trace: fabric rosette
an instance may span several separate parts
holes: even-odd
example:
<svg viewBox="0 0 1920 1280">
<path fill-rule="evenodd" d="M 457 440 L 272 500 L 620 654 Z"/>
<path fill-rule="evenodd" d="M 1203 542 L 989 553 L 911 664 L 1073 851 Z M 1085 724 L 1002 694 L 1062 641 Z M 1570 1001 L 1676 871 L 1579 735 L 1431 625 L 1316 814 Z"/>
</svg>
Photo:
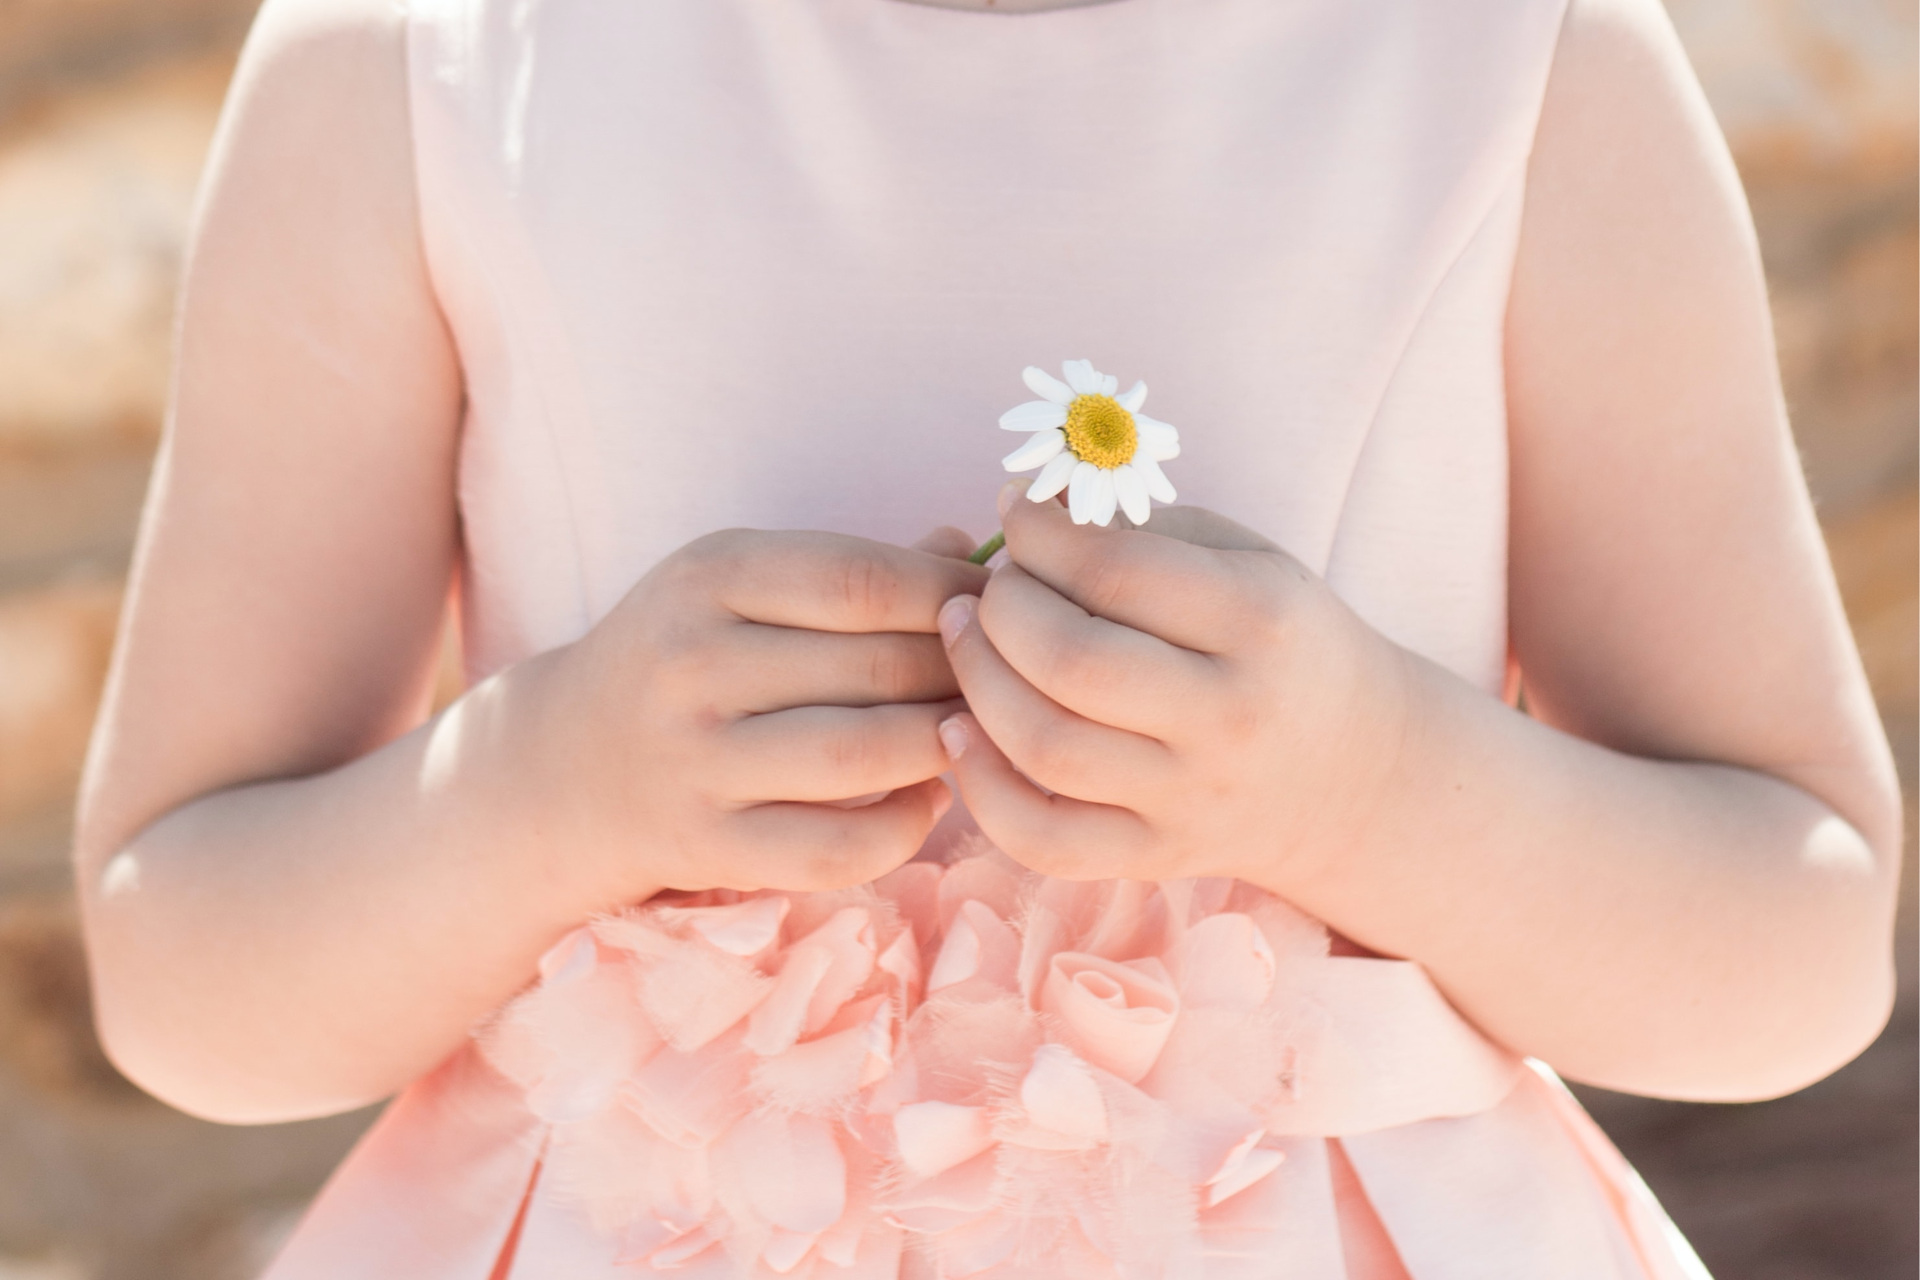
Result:
<svg viewBox="0 0 1920 1280">
<path fill-rule="evenodd" d="M 1326 931 L 1271 896 L 1228 880 L 1069 882 L 1038 877 L 985 846 L 947 865 L 911 863 L 871 886 L 832 894 L 674 894 L 574 931 L 543 959 L 539 982 L 480 1031 L 481 1050 L 548 1126 L 540 1193 L 567 1203 L 636 1270 L 682 1270 L 702 1276 L 894 1277 L 908 1251 L 938 1274 L 1207 1275 L 1210 1260 L 1254 1255 L 1248 1239 L 1281 1226 L 1272 1186 L 1286 1156 L 1268 1117 L 1290 1099 L 1293 1026 L 1276 996 L 1287 968 L 1327 955 Z"/>
</svg>

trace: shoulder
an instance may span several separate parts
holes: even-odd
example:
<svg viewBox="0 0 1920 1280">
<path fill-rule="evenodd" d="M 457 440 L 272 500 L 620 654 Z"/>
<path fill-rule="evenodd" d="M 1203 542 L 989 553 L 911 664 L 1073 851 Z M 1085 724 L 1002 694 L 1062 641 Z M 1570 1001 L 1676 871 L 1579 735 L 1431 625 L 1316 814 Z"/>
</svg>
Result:
<svg viewBox="0 0 1920 1280">
<path fill-rule="evenodd" d="M 1546 87 L 1528 177 L 1528 204 L 1536 222 L 1551 218 L 1575 224 L 1612 222 L 1622 231 L 1661 224 L 1660 240 L 1675 244 L 1702 235 L 1735 241 L 1741 254 L 1757 261 L 1750 221 L 1732 158 L 1660 0 L 1572 0 L 1565 12 Z"/>
<path fill-rule="evenodd" d="M 362 76 L 397 66 L 403 55 L 409 8 L 402 0 L 266 0 L 257 13 L 240 65 L 239 81 L 264 72 Z"/>
<path fill-rule="evenodd" d="M 1707 360 L 1731 360 L 1755 383 L 1771 384 L 1771 336 L 1757 240 L 1734 161 L 1659 0 L 1571 0 L 1552 64 L 1526 177 L 1525 205 L 1509 318 L 1509 355 L 1569 383 L 1575 366 L 1597 373 L 1605 351 L 1624 355 L 1636 347 L 1671 367 L 1673 352 L 1691 348 Z M 1726 342 L 1704 342 L 1714 332 Z"/>
<path fill-rule="evenodd" d="M 394 0 L 267 0 L 258 13 L 236 69 L 209 173 L 215 181 L 227 176 L 237 160 L 247 167 L 289 170 L 347 162 L 374 176 L 406 160 L 407 122 L 406 9 Z"/>
<path fill-rule="evenodd" d="M 342 265 L 341 258 L 379 266 L 415 259 L 415 191 L 406 64 L 407 13 L 395 0 L 265 0 L 243 50 L 207 166 L 188 290 L 232 269 L 249 276 L 265 265 L 278 277 L 313 267 L 307 286 Z"/>
</svg>

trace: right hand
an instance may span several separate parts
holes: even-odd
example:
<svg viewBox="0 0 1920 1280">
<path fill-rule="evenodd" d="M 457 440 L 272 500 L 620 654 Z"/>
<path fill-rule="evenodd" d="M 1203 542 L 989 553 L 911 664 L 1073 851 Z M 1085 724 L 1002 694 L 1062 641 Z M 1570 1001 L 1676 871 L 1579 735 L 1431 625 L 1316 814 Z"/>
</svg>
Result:
<svg viewBox="0 0 1920 1280">
<path fill-rule="evenodd" d="M 911 549 L 831 533 L 730 530 L 701 537 L 661 561 L 587 636 L 553 655 L 560 696 L 543 751 L 575 807 L 562 824 L 584 833 L 595 897 L 627 902 L 661 888 L 822 890 L 866 883 L 910 858 L 951 803 L 937 725 L 963 704 L 936 628 L 938 609 L 950 596 L 982 591 L 989 572 L 964 561 L 972 542 L 958 530 L 942 529 Z"/>
</svg>

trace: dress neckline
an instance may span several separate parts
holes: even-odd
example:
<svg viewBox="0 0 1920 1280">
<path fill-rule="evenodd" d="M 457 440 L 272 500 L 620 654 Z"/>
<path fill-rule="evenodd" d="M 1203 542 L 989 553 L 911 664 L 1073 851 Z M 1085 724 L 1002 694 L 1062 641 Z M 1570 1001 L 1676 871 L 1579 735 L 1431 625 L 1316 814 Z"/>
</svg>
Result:
<svg viewBox="0 0 1920 1280">
<path fill-rule="evenodd" d="M 1015 15 L 1057 11 L 1115 3 L 1120 0 L 899 0 L 904 3 L 910 3 L 953 10 Z"/>
</svg>

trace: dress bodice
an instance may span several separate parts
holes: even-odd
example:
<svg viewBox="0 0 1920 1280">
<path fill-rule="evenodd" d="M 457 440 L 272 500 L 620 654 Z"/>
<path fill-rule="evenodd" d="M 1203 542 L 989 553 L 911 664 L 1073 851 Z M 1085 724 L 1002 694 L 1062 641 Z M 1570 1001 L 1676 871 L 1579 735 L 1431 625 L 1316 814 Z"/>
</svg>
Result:
<svg viewBox="0 0 1920 1280">
<path fill-rule="evenodd" d="M 986 534 L 1006 439 L 992 424 L 1023 392 L 1018 370 L 1078 357 L 1153 388 L 1154 413 L 1181 428 L 1186 453 L 1170 470 L 1182 496 L 1274 537 L 1385 633 L 1487 689 L 1498 688 L 1505 657 L 1506 466 L 1501 334 L 1525 165 L 1563 0 L 1137 0 L 1013 16 L 866 0 L 416 0 L 411 105 L 429 266 L 467 369 L 469 397 L 461 462 L 469 662 L 476 676 L 580 635 L 659 557 L 717 527 L 822 528 L 905 542 L 944 522 Z"/>
</svg>

